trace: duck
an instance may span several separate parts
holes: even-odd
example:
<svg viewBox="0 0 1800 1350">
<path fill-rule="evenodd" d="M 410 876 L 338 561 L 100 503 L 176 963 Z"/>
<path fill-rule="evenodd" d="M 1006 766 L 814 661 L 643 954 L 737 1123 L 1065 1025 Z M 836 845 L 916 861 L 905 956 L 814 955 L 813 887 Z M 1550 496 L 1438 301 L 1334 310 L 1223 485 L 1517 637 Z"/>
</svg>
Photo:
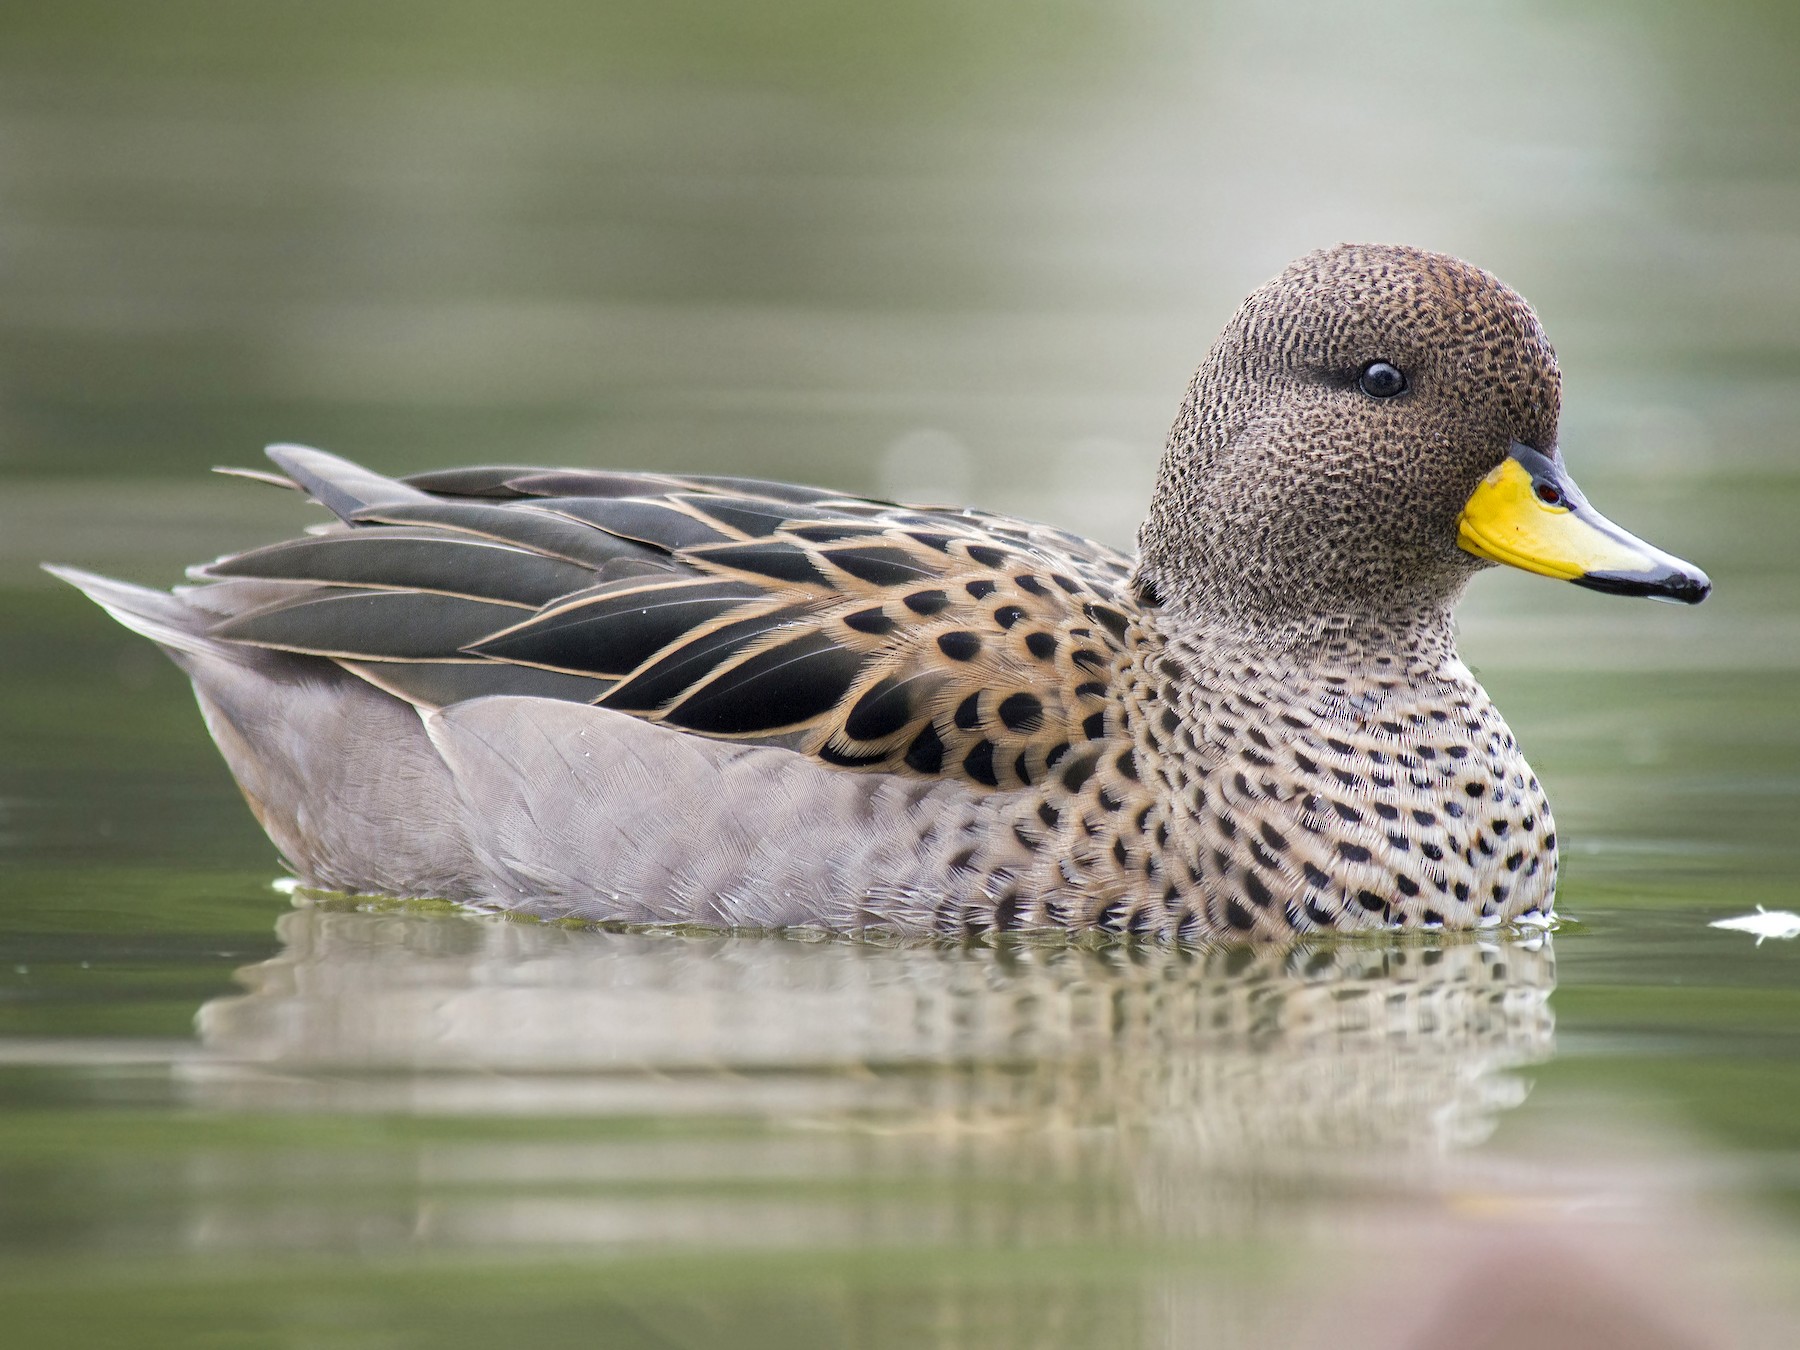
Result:
<svg viewBox="0 0 1800 1350">
<path fill-rule="evenodd" d="M 1475 574 L 1498 563 L 1616 595 L 1699 603 L 1711 581 L 1600 515 L 1571 479 L 1557 443 L 1562 377 L 1532 306 L 1489 272 L 1451 256 L 1399 245 L 1344 244 L 1302 256 L 1244 300 L 1194 374 L 1169 435 L 1135 556 L 1054 527 L 974 509 L 903 504 L 751 478 L 493 465 L 388 477 L 312 447 L 271 446 L 274 471 L 228 470 L 308 494 L 332 517 L 299 536 L 190 568 L 189 584 L 163 592 L 60 566 L 52 570 L 169 654 L 191 679 L 207 728 L 297 885 L 322 891 L 446 900 L 483 910 L 580 924 L 963 938 L 1019 932 L 1235 942 L 1376 929 L 1470 930 L 1551 920 L 1559 848 L 1549 802 L 1507 724 L 1457 653 L 1452 611 Z"/>
</svg>

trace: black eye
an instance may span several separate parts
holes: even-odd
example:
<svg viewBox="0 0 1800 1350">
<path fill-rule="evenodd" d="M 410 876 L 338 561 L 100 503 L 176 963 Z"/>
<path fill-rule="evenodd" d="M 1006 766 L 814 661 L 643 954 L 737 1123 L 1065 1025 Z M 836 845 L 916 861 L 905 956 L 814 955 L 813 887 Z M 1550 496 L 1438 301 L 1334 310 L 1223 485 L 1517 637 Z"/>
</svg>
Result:
<svg viewBox="0 0 1800 1350">
<path fill-rule="evenodd" d="M 1368 396 L 1378 399 L 1389 399 L 1405 392 L 1408 386 L 1406 378 L 1402 371 L 1386 361 L 1374 361 L 1363 369 L 1357 381 L 1359 388 Z"/>
</svg>

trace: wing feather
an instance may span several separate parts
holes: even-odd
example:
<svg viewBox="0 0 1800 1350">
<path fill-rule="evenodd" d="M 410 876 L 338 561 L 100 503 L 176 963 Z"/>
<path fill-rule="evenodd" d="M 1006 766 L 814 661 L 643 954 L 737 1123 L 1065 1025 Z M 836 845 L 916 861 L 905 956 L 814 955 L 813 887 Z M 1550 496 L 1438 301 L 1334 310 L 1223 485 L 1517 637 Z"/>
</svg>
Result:
<svg viewBox="0 0 1800 1350">
<path fill-rule="evenodd" d="M 1040 780 L 1106 732 L 1110 677 L 1139 614 L 1127 556 L 1054 528 L 971 510 L 904 506 L 812 488 L 737 478 L 484 466 L 388 479 L 323 453 L 284 446 L 275 461 L 344 522 L 307 537 L 223 559 L 197 570 L 199 600 L 221 616 L 214 636 L 330 657 L 361 678 L 426 708 L 502 692 L 596 703 L 694 735 L 789 745 L 842 768 L 959 779 L 980 789 L 1009 789 Z"/>
</svg>

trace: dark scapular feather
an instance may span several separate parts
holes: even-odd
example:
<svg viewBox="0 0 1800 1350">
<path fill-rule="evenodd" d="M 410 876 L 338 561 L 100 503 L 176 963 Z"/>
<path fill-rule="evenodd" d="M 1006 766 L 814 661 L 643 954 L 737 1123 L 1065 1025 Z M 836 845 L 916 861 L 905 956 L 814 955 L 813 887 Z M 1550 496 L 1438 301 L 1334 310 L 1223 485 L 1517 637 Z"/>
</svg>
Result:
<svg viewBox="0 0 1800 1350">
<path fill-rule="evenodd" d="M 777 581 L 815 587 L 827 587 L 829 583 L 806 550 L 797 544 L 783 540 L 753 540 L 748 542 L 709 546 L 688 551 L 686 558 L 708 566 L 751 573 Z"/>
<path fill-rule="evenodd" d="M 494 695 L 532 696 L 587 703 L 595 702 L 610 686 L 611 682 L 502 662 L 469 660 L 408 663 L 395 661 L 371 662 L 342 661 L 343 665 L 366 680 L 419 706 L 441 707 L 472 698 Z"/>
<path fill-rule="evenodd" d="M 670 648 L 658 659 L 618 685 L 601 701 L 607 706 L 635 713 L 651 713 L 694 687 L 696 683 L 758 641 L 802 618 L 804 611 L 796 606 L 747 616 L 706 631 Z"/>
<path fill-rule="evenodd" d="M 533 500 L 533 508 L 587 524 L 621 537 L 669 551 L 733 539 L 738 536 L 684 511 L 666 501 L 630 498 L 553 497 Z"/>
<path fill-rule="evenodd" d="M 510 661 L 518 661 L 576 673 L 621 676 L 630 672 L 668 645 L 763 593 L 755 585 L 729 580 L 707 579 L 663 584 L 624 583 L 624 588 L 558 607 L 494 634 L 470 649 L 474 654 Z"/>
<path fill-rule="evenodd" d="M 396 527 L 375 527 L 315 536 L 280 543 L 220 560 L 205 569 L 204 575 L 317 581 L 336 585 L 421 589 L 538 607 L 594 583 L 594 573 L 591 568 L 469 536 L 454 536 Z"/>
<path fill-rule="evenodd" d="M 462 597 L 414 591 L 334 591 L 292 603 L 285 603 L 224 620 L 213 632 L 217 637 L 296 652 L 370 659 L 421 660 L 456 658 L 461 650 L 514 621 L 523 613 L 520 607 Z"/>
<path fill-rule="evenodd" d="M 561 515 L 540 510 L 536 502 L 504 506 L 475 501 L 431 501 L 424 503 L 372 508 L 356 513 L 352 518 L 354 524 L 429 525 L 518 545 L 539 553 L 597 569 L 622 556 L 656 561 L 667 557 L 664 551 L 651 549 Z"/>
<path fill-rule="evenodd" d="M 826 633 L 812 631 L 752 655 L 716 677 L 664 713 L 662 721 L 712 735 L 745 735 L 772 732 L 807 721 L 831 709 L 840 701 L 863 669 L 865 658 L 837 646 Z"/>
</svg>

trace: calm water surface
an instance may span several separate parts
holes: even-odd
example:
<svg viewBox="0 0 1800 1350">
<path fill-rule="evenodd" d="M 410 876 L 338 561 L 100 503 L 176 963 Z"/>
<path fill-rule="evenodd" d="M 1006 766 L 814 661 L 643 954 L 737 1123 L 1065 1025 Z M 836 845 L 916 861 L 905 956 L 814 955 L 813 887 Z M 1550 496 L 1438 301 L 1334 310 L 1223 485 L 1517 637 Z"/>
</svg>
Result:
<svg viewBox="0 0 1800 1350">
<path fill-rule="evenodd" d="M 1800 945 L 1707 927 L 1754 907 L 1800 909 L 1800 25 L 1786 5 L 1389 7 L 900 3 L 854 21 L 823 4 L 537 7 L 315 5 L 300 19 L 199 0 L 167 13 L 99 0 L 0 17 L 0 1320 L 6 1345 L 1037 1347 L 1549 1345 L 1542 1320 L 1638 1346 L 1792 1345 L 1800 1289 Z M 278 536 L 312 517 L 293 499 L 204 475 L 274 439 L 312 440 L 395 472 L 484 458 L 748 473 L 987 504 L 1128 542 L 1185 378 L 1238 297 L 1298 251 L 1352 236 L 1406 239 L 1472 256 L 1523 289 L 1544 315 L 1567 373 L 1564 451 L 1602 509 L 1713 573 L 1718 594 L 1697 612 L 1610 599 L 1522 576 L 1482 577 L 1464 611 L 1464 646 L 1550 788 L 1566 853 L 1562 931 L 1528 941 L 1393 940 L 1215 952 L 1016 943 L 966 948 L 611 934 L 291 896 L 167 662 L 32 568 L 51 558 L 167 584 L 187 562 Z"/>
</svg>

